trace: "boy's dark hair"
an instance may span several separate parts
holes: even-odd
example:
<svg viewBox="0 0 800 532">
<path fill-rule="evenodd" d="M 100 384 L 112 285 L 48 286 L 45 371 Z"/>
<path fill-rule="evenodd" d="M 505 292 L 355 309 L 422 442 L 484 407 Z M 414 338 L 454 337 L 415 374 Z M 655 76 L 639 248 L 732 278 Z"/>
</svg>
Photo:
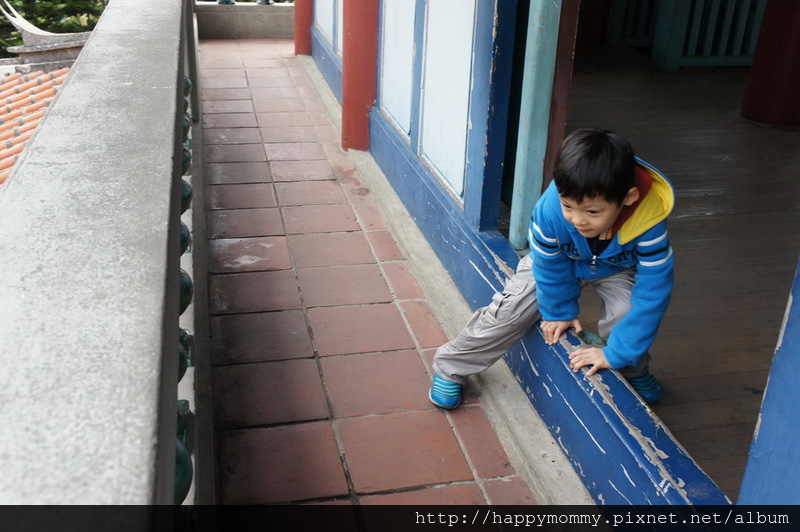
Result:
<svg viewBox="0 0 800 532">
<path fill-rule="evenodd" d="M 569 134 L 563 143 L 556 161 L 554 171 L 554 178 L 559 195 L 580 202 L 588 198 L 601 197 L 607 201 L 621 205 L 630 190 L 634 185 L 635 164 L 634 151 L 630 143 L 624 138 L 609 131 L 598 129 L 578 129 Z"/>
</svg>

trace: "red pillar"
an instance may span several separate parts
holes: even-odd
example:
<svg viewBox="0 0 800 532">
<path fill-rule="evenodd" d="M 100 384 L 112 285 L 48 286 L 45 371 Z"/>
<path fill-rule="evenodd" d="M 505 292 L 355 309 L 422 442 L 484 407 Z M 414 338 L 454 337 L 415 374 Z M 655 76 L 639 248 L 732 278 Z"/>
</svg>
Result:
<svg viewBox="0 0 800 532">
<path fill-rule="evenodd" d="M 800 125 L 800 43 L 800 3 L 795 0 L 770 0 L 767 4 L 751 69 L 745 92 L 741 113 L 745 118 L 759 122 L 776 125 Z"/>
<path fill-rule="evenodd" d="M 311 38 L 311 29 L 313 17 L 313 0 L 295 0 L 294 13 L 294 31 L 295 55 L 311 55 L 312 51 Z"/>
<path fill-rule="evenodd" d="M 342 73 L 342 149 L 368 150 L 369 146 L 369 112 L 376 99 L 376 81 L 378 18 L 378 0 L 343 0 L 344 9 L 343 18 L 344 23 Z"/>
</svg>

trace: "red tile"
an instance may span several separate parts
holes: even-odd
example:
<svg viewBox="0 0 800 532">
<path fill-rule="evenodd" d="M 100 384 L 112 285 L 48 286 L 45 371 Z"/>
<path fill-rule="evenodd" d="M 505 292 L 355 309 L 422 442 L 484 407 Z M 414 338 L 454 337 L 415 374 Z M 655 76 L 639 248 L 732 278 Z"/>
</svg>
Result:
<svg viewBox="0 0 800 532">
<path fill-rule="evenodd" d="M 219 184 L 257 183 L 267 183 L 271 182 L 270 170 L 268 162 L 238 162 L 234 163 L 216 163 L 204 165 L 205 176 L 208 184 L 212 185 Z"/>
<path fill-rule="evenodd" d="M 333 430 L 329 422 L 313 422 L 279 427 L 221 432 L 220 437 L 220 466 L 223 504 L 266 504 L 288 502 L 347 495 L 349 491 Z"/>
<path fill-rule="evenodd" d="M 286 99 L 287 98 L 292 99 L 297 98 L 298 94 L 297 89 L 291 88 L 251 88 L 251 93 L 254 100 Z M 280 68 L 275 70 L 281 70 Z"/>
<path fill-rule="evenodd" d="M 392 235 L 387 231 L 371 231 L 366 234 L 374 250 L 376 255 L 380 261 L 391 261 L 404 259 L 404 255 L 397 245 Z"/>
<path fill-rule="evenodd" d="M 359 499 L 360 505 L 391 505 L 414 506 L 443 506 L 458 505 L 483 506 L 487 504 L 486 500 L 482 494 L 480 489 L 476 483 L 469 483 L 448 485 L 403 492 L 366 496 Z M 372 530 L 369 520 L 366 522 L 367 529 Z M 380 529 L 380 523 L 376 522 L 376 529 Z M 419 508 L 420 513 L 425 513 L 424 508 Z"/>
<path fill-rule="evenodd" d="M 339 307 L 324 307 L 309 309 L 308 314 L 318 351 L 321 356 L 330 355 L 388 351 L 410 349 L 415 347 L 403 321 L 395 306 L 391 304 L 370 305 Z"/>
<path fill-rule="evenodd" d="M 288 70 L 281 68 L 247 68 L 246 72 L 248 79 L 258 78 L 273 77 L 281 77 L 290 78 Z"/>
<path fill-rule="evenodd" d="M 510 478 L 505 478 L 489 480 L 484 483 L 484 488 L 492 505 L 507 505 L 512 506 L 521 505 L 534 505 L 538 504 L 529 487 L 520 477 L 512 477 Z"/>
<path fill-rule="evenodd" d="M 326 205 L 291 206 L 282 208 L 287 234 L 339 232 L 357 231 L 359 227 L 350 204 L 331 204 Z"/>
<path fill-rule="evenodd" d="M 208 244 L 208 271 L 214 273 L 232 273 L 254 271 L 263 271 L 286 270 L 292 267 L 287 244 L 285 237 L 279 236 L 275 237 L 263 237 L 220 239 L 210 240 Z"/>
<path fill-rule="evenodd" d="M 330 234 L 315 234 L 289 235 L 290 251 L 298 268 L 357 264 L 364 264 L 375 263 L 375 260 L 364 236 L 360 233 L 334 233 Z"/>
<path fill-rule="evenodd" d="M 354 204 L 352 204 L 363 230 L 368 231 L 388 228 L 380 210 L 374 202 L 359 202 Z"/>
<path fill-rule="evenodd" d="M 256 144 L 261 142 L 260 131 L 256 128 L 230 128 L 214 129 L 208 128 L 204 130 L 203 140 L 206 145 L 213 144 Z"/>
<path fill-rule="evenodd" d="M 430 380 L 416 351 L 399 351 L 395 352 L 327 357 L 323 357 L 321 361 L 324 376 L 334 415 L 340 418 L 345 417 L 428 409 L 432 408 L 428 395 Z"/>
<path fill-rule="evenodd" d="M 283 61 L 279 59 L 275 59 L 258 57 L 257 58 L 244 56 L 243 61 L 245 68 L 252 69 L 283 68 L 284 66 Z"/>
<path fill-rule="evenodd" d="M 300 309 L 301 305 L 295 274 L 290 270 L 271 272 L 254 272 L 218 275 L 210 275 L 210 305 L 212 314 L 226 314 L 280 310 Z"/>
<path fill-rule="evenodd" d="M 232 89 L 222 88 L 217 89 L 201 88 L 201 100 L 224 100 L 228 99 L 233 100 L 248 100 L 252 97 L 248 88 L 234 88 Z"/>
<path fill-rule="evenodd" d="M 368 264 L 297 269 L 297 273 L 304 302 L 306 307 L 350 305 L 391 302 L 393 298 L 377 265 Z"/>
<path fill-rule="evenodd" d="M 242 68 L 203 68 L 200 73 L 201 79 L 212 78 L 245 78 L 245 73 Z"/>
<path fill-rule="evenodd" d="M 258 126 L 256 115 L 252 113 L 235 113 L 233 114 L 209 114 L 203 116 L 203 128 L 250 128 Z"/>
<path fill-rule="evenodd" d="M 261 138 L 265 144 L 274 143 L 301 142 L 317 142 L 317 134 L 314 128 L 310 126 L 285 126 L 281 127 L 261 128 Z"/>
<path fill-rule="evenodd" d="M 297 161 L 320 160 L 325 160 L 326 157 L 321 144 L 316 142 L 305 142 L 301 143 L 273 143 L 265 145 L 267 157 L 270 162 L 275 161 Z"/>
<path fill-rule="evenodd" d="M 300 359 L 275 362 L 226 366 L 214 368 L 214 396 L 222 399 L 215 402 L 218 426 L 222 428 L 240 428 L 302 421 L 321 420 L 329 417 L 327 401 L 316 361 L 312 359 Z"/>
<path fill-rule="evenodd" d="M 276 207 L 277 203 L 275 197 L 273 188 L 271 184 L 229 184 L 213 186 L 207 189 L 208 209 L 234 209 L 263 208 Z"/>
<path fill-rule="evenodd" d="M 300 112 L 259 112 L 256 116 L 259 127 L 265 128 L 276 127 L 299 126 L 313 126 L 311 119 L 307 112 L 304 111 Z M 277 89 L 262 89 L 265 90 L 279 90 Z M 259 106 L 264 105 L 260 101 Z"/>
<path fill-rule="evenodd" d="M 322 160 L 316 161 L 271 161 L 270 164 L 275 181 L 299 181 L 322 180 L 332 180 L 336 177 L 334 172 L 328 161 Z"/>
<path fill-rule="evenodd" d="M 444 414 L 436 409 L 417 412 L 349 418 L 339 420 L 339 430 L 354 486 L 358 493 L 370 493 L 452 482 L 473 480 L 472 474 L 455 437 Z"/>
<path fill-rule="evenodd" d="M 256 77 L 248 76 L 248 85 L 252 88 L 289 88 L 294 86 L 292 79 L 288 76 L 267 76 L 257 75 Z M 302 104 L 299 108 L 284 109 L 287 110 L 303 110 Z M 286 98 L 286 101 L 300 101 Z M 282 101 L 280 100 L 270 100 L 275 102 Z M 264 100 L 256 100 L 260 102 Z"/>
<path fill-rule="evenodd" d="M 204 160 L 209 163 L 234 162 L 259 162 L 267 160 L 264 145 L 260 144 L 233 144 L 207 145 L 204 150 Z"/>
<path fill-rule="evenodd" d="M 502 445 L 498 439 L 494 428 L 483 410 L 480 406 L 468 406 L 454 410 L 451 414 L 451 418 L 460 436 L 467 453 L 479 478 L 490 478 L 514 475 L 516 471 L 510 463 L 507 455 Z"/>
<path fill-rule="evenodd" d="M 333 181 L 300 181 L 298 182 L 277 182 L 275 188 L 278 200 L 281 206 L 346 203 L 346 200 L 337 182 Z"/>
<path fill-rule="evenodd" d="M 298 98 L 286 98 L 288 99 L 270 100 L 256 100 L 254 103 L 254 109 L 256 113 L 294 112 L 300 112 L 305 111 L 303 101 Z M 262 78 L 262 82 L 279 83 L 287 83 L 291 86 L 291 80 L 288 78 Z M 311 128 L 313 126 L 303 126 Z"/>
<path fill-rule="evenodd" d="M 214 88 L 247 88 L 247 82 L 245 78 L 237 77 L 225 77 L 223 78 L 208 78 L 204 80 L 203 87 L 211 89 Z"/>
<path fill-rule="evenodd" d="M 204 114 L 225 113 L 253 113 L 255 112 L 252 101 L 248 100 L 206 100 L 202 102 L 202 109 Z"/>
<path fill-rule="evenodd" d="M 413 273 L 411 272 L 407 263 L 403 262 L 390 262 L 382 263 L 381 267 L 392 291 L 398 299 L 403 300 L 423 299 L 424 295 Z"/>
<path fill-rule="evenodd" d="M 420 346 L 425 347 L 437 347 L 447 342 L 448 338 L 442 329 L 439 323 L 427 302 L 423 301 L 405 301 L 401 303 L 406 319 L 409 323 L 414 334 Z"/>
<path fill-rule="evenodd" d="M 314 354 L 307 323 L 303 312 L 299 310 L 216 316 L 211 316 L 211 335 L 213 364 L 233 364 L 310 357 Z"/>
<path fill-rule="evenodd" d="M 279 208 L 259 208 L 255 209 L 216 210 L 207 212 L 207 235 L 209 239 L 220 238 L 267 236 L 283 235 L 284 231 Z"/>
</svg>

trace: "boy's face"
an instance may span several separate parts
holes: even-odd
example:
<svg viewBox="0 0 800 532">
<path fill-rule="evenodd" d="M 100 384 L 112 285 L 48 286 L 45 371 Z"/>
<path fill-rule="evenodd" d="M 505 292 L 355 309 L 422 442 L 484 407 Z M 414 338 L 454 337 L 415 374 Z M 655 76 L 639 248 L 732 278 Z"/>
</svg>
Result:
<svg viewBox="0 0 800 532">
<path fill-rule="evenodd" d="M 589 238 L 594 238 L 602 235 L 612 227 L 624 206 L 633 204 L 639 196 L 637 187 L 632 187 L 622 204 L 611 202 L 601 197 L 586 198 L 581 202 L 559 195 L 563 215 L 567 221 L 578 229 L 582 236 Z"/>
</svg>

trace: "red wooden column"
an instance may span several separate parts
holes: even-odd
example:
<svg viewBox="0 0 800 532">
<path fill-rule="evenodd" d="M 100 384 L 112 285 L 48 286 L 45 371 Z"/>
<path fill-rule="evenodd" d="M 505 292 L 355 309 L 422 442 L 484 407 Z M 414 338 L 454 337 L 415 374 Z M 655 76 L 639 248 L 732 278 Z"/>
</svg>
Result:
<svg viewBox="0 0 800 532">
<path fill-rule="evenodd" d="M 745 118 L 759 122 L 777 125 L 800 125 L 800 45 L 800 3 L 795 0 L 771 0 L 767 3 L 745 93 L 741 113 Z"/>
<path fill-rule="evenodd" d="M 294 13 L 294 29 L 295 55 L 311 55 L 312 51 L 311 36 L 311 29 L 313 17 L 313 0 L 295 0 Z"/>
<path fill-rule="evenodd" d="M 344 0 L 343 26 L 342 95 L 342 149 L 368 150 L 369 146 L 369 112 L 376 99 L 377 44 L 378 34 L 378 0 Z"/>
</svg>

